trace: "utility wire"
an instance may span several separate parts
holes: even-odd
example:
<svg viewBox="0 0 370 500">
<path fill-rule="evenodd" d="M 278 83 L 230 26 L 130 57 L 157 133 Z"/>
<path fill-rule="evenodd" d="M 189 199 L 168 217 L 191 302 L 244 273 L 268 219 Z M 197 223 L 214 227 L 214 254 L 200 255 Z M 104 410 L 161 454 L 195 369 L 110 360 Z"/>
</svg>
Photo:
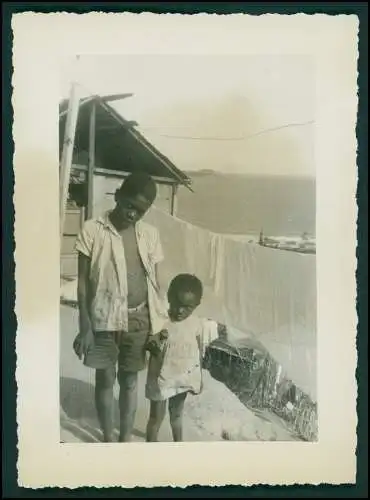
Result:
<svg viewBox="0 0 370 500">
<path fill-rule="evenodd" d="M 155 135 L 162 137 L 183 140 L 208 141 L 240 141 L 247 140 L 254 137 L 268 133 L 270 133 L 284 129 L 289 128 L 304 126 L 310 125 L 315 123 L 315 120 L 299 123 L 293 123 L 287 124 L 280 126 L 267 129 L 254 133 L 242 136 L 236 137 L 224 137 L 216 136 L 212 137 L 188 136 L 165 134 L 159 133 Z M 156 129 L 157 127 L 150 127 L 140 126 L 139 124 L 139 128 L 145 130 L 149 130 Z M 158 127 L 159 129 L 164 127 Z"/>
<path fill-rule="evenodd" d="M 275 132 L 284 129 L 289 128 L 300 127 L 315 124 L 315 119 L 310 121 L 303 122 L 297 123 L 290 123 L 283 125 L 271 128 L 266 129 L 253 133 L 237 137 L 223 137 L 211 136 L 207 137 L 195 136 L 189 136 L 177 135 L 169 134 L 155 133 L 155 135 L 166 138 L 180 140 L 207 141 L 241 141 L 248 140 L 255 137 L 269 133 Z M 166 126 L 147 126 L 139 124 L 138 128 L 142 130 L 155 130 L 167 128 Z M 90 91 L 86 86 L 81 84 L 80 82 L 76 82 L 80 87 L 82 89 L 90 95 L 96 95 L 96 93 Z M 176 128 L 171 126 L 170 128 Z"/>
</svg>

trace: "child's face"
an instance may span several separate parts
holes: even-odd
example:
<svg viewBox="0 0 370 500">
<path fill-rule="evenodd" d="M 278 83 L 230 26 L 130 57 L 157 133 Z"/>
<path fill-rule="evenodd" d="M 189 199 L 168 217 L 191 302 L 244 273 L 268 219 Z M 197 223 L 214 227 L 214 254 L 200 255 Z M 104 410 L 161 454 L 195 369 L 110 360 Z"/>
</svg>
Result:
<svg viewBox="0 0 370 500">
<path fill-rule="evenodd" d="M 199 300 L 197 296 L 192 292 L 180 290 L 170 298 L 169 308 L 169 312 L 170 318 L 174 321 L 182 321 L 189 317 L 192 313 L 199 305 Z"/>
<path fill-rule="evenodd" d="M 116 199 L 116 207 L 115 211 L 116 213 L 117 221 L 120 227 L 123 228 L 133 225 L 142 218 L 150 207 L 151 203 L 143 196 L 139 194 L 133 197 L 129 197 L 117 194 Z"/>
</svg>

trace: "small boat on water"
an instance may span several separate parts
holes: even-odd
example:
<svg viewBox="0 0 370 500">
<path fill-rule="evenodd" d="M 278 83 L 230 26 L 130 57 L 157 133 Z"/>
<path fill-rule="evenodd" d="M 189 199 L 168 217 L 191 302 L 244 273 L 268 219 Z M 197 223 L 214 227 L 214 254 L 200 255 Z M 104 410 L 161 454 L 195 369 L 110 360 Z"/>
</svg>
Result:
<svg viewBox="0 0 370 500">
<path fill-rule="evenodd" d="M 267 247 L 282 250 L 291 251 L 308 254 L 316 254 L 316 242 L 315 238 L 309 236 L 308 233 L 303 233 L 302 236 L 296 237 L 274 236 L 276 237 L 270 236 L 268 237 L 264 236 L 262 230 L 259 239 L 259 245 Z"/>
</svg>

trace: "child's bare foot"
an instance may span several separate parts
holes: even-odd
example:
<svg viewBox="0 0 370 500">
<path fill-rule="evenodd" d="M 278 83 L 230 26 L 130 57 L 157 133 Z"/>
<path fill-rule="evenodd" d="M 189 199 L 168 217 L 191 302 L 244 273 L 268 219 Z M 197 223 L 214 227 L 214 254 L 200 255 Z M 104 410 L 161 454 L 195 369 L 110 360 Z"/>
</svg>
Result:
<svg viewBox="0 0 370 500">
<path fill-rule="evenodd" d="M 121 443 L 126 442 L 131 442 L 132 438 L 130 434 L 130 436 L 125 435 L 127 436 L 120 435 L 118 441 L 119 442 Z"/>
<path fill-rule="evenodd" d="M 103 436 L 103 442 L 114 442 L 114 438 L 113 435 L 106 435 L 108 436 Z"/>
</svg>

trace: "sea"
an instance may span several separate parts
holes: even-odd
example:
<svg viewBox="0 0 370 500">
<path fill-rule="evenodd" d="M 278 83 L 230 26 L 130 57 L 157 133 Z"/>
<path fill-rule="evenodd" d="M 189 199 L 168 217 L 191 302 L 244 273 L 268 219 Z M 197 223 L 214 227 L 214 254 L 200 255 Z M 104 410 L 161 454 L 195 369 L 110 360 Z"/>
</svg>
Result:
<svg viewBox="0 0 370 500">
<path fill-rule="evenodd" d="M 187 172 L 192 180 L 192 192 L 182 186 L 178 193 L 178 204 L 177 213 L 178 217 L 198 226 L 217 233 L 246 236 L 253 238 L 257 238 L 262 230 L 264 236 L 287 237 L 300 237 L 304 232 L 311 237 L 315 238 L 316 183 L 314 178 L 304 177 L 270 176 L 208 172 Z"/>
</svg>

